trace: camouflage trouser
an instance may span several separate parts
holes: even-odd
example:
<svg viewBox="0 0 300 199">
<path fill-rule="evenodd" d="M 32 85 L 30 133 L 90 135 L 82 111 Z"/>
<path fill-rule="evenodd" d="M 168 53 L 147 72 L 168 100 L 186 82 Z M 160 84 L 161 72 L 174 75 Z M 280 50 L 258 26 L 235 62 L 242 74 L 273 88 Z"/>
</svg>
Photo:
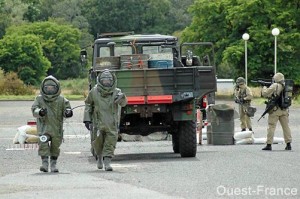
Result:
<svg viewBox="0 0 300 199">
<path fill-rule="evenodd" d="M 96 137 L 92 144 L 95 151 L 95 152 L 98 156 L 101 155 L 104 157 L 113 157 L 117 142 L 118 136 L 118 132 L 116 131 L 108 131 L 106 132 L 101 132 L 99 136 Z"/>
<path fill-rule="evenodd" d="M 251 104 L 242 104 L 244 105 L 239 105 L 239 111 L 240 119 L 240 123 L 241 129 L 246 129 L 246 128 L 250 129 L 251 128 L 252 130 L 252 126 L 251 119 L 246 113 L 247 107 L 251 106 L 249 105 Z"/>
<path fill-rule="evenodd" d="M 51 141 L 43 143 L 44 142 L 39 141 L 39 148 L 38 152 L 39 156 L 53 156 L 58 157 L 60 153 L 60 146 L 62 142 L 62 137 L 60 136 L 52 136 L 51 139 Z"/>
<path fill-rule="evenodd" d="M 287 110 L 282 110 L 279 108 L 275 109 L 277 110 L 272 111 L 269 113 L 268 118 L 268 126 L 267 133 L 268 131 L 267 138 L 267 144 L 272 144 L 273 142 L 274 133 L 275 131 L 277 122 L 279 121 L 282 127 L 285 143 L 290 143 L 292 142 L 291 131 L 289 127 L 289 120 L 288 118 L 289 114 Z"/>
</svg>

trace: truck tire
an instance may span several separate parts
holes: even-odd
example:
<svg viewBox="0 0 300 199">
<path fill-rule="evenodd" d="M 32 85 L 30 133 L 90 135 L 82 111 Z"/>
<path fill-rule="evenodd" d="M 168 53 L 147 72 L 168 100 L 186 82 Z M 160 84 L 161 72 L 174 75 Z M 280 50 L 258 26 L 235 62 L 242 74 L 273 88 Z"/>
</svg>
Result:
<svg viewBox="0 0 300 199">
<path fill-rule="evenodd" d="M 196 122 L 194 121 L 184 121 L 180 123 L 179 131 L 180 133 L 180 145 L 179 150 L 182 158 L 183 157 L 194 157 L 196 156 L 197 148 L 196 129 Z"/>
<path fill-rule="evenodd" d="M 179 140 L 179 136 L 178 132 L 173 134 L 172 135 L 172 144 L 174 153 L 179 153 L 180 151 L 179 150 L 180 146 L 179 143 L 180 145 Z"/>
</svg>

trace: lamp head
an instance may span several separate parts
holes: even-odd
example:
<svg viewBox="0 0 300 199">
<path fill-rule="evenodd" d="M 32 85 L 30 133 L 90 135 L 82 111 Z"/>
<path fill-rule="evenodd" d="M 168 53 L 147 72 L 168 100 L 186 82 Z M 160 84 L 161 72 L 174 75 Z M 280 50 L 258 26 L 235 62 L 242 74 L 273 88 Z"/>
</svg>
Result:
<svg viewBox="0 0 300 199">
<path fill-rule="evenodd" d="M 248 33 L 244 33 L 242 36 L 243 40 L 247 41 L 247 39 L 248 41 L 250 37 Z"/>
<path fill-rule="evenodd" d="M 275 36 L 276 36 L 280 34 L 280 30 L 278 28 L 274 28 L 273 30 L 272 28 L 272 35 Z"/>
</svg>

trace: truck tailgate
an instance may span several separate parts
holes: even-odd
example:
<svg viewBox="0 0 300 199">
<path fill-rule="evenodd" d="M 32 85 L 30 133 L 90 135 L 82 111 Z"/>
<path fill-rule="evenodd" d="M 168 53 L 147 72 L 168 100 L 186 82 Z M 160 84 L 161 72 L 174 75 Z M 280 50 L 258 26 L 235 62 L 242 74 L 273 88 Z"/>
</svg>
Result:
<svg viewBox="0 0 300 199">
<path fill-rule="evenodd" d="M 163 69 L 123 70 L 117 70 L 116 73 L 118 81 L 117 86 L 128 96 L 132 96 L 173 95 L 176 102 L 177 101 L 182 100 L 182 95 L 186 95 L 190 97 L 194 97 L 196 98 L 201 97 L 208 93 L 216 91 L 216 82 L 215 71 L 214 67 L 210 66 L 202 66 L 198 67 L 188 67 Z"/>
</svg>

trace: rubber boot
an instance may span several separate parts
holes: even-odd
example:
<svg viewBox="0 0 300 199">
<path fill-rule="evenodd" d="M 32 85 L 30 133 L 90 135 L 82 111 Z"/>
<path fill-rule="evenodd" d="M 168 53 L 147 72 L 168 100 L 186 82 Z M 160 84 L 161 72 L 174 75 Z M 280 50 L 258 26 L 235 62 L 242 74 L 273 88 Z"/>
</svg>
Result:
<svg viewBox="0 0 300 199">
<path fill-rule="evenodd" d="M 50 166 L 51 172 L 58 172 L 60 171 L 56 168 L 57 158 L 58 157 L 52 156 L 51 156 L 50 161 Z"/>
<path fill-rule="evenodd" d="M 104 157 L 104 163 L 105 171 L 113 171 L 113 170 L 110 164 L 111 163 L 111 159 L 113 158 L 109 157 Z"/>
<path fill-rule="evenodd" d="M 267 144 L 262 150 L 270 150 L 271 152 L 272 148 L 271 144 Z"/>
<path fill-rule="evenodd" d="M 98 155 L 100 156 L 97 156 L 97 168 L 99 169 L 103 169 L 103 159 L 102 155 Z"/>
<path fill-rule="evenodd" d="M 40 167 L 40 171 L 44 172 L 48 172 L 49 162 L 49 157 L 47 156 L 41 156 L 42 162 L 42 166 Z"/>
<path fill-rule="evenodd" d="M 285 149 L 286 150 L 292 150 L 291 145 L 290 143 L 287 143 Z"/>
</svg>

